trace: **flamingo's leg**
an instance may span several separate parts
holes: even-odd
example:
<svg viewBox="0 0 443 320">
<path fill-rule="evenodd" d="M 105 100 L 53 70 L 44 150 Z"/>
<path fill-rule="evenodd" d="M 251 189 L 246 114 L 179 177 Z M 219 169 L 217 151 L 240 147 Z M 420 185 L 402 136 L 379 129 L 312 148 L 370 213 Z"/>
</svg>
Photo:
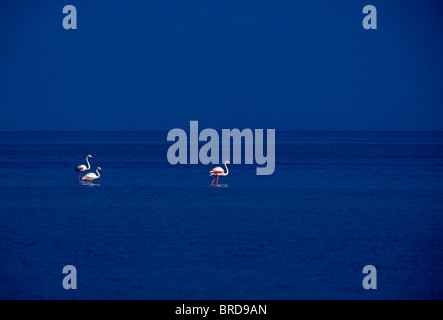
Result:
<svg viewBox="0 0 443 320">
<path fill-rule="evenodd" d="M 218 175 L 217 178 L 216 185 L 218 185 L 218 181 L 219 177 Z"/>
<path fill-rule="evenodd" d="M 214 184 L 214 182 L 216 178 L 214 176 L 214 178 L 211 183 L 212 184 Z"/>
</svg>

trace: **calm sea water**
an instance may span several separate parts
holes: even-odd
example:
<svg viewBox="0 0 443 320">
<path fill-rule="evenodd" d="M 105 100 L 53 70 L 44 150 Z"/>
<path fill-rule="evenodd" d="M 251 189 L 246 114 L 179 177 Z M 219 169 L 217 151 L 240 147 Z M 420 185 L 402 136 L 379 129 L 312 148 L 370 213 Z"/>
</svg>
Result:
<svg viewBox="0 0 443 320">
<path fill-rule="evenodd" d="M 228 188 L 211 188 L 208 172 L 214 165 L 171 166 L 167 161 L 166 152 L 171 143 L 166 141 L 166 132 L 112 133 L 0 133 L 0 298 L 5 299 L 410 299 L 443 299 L 443 132 L 276 132 L 276 170 L 272 176 L 256 176 L 255 165 L 230 165 L 230 175 L 219 178 Z M 97 186 L 79 185 L 74 168 L 84 162 L 87 154 L 93 154 L 92 167 L 101 166 L 103 170 Z M 362 268 L 369 264 L 377 267 L 377 290 L 364 290 Z M 77 290 L 63 290 L 64 265 L 74 265 L 77 269 Z"/>
</svg>

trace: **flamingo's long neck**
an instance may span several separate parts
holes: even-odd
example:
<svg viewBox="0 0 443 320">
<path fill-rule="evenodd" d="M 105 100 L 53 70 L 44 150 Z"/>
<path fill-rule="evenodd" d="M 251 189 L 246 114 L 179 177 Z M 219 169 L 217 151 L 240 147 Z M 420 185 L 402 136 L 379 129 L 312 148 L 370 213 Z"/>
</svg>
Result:
<svg viewBox="0 0 443 320">
<path fill-rule="evenodd" d="M 88 171 L 90 168 L 90 164 L 88 158 L 89 158 L 87 155 L 86 160 L 88 166 L 87 169 Z"/>
<path fill-rule="evenodd" d="M 223 175 L 226 176 L 230 173 L 229 172 L 226 162 L 224 164 L 226 169 L 226 173 Z"/>
<path fill-rule="evenodd" d="M 99 170 L 98 169 L 96 170 L 97 174 L 97 178 L 101 177 L 100 176 Z"/>
</svg>

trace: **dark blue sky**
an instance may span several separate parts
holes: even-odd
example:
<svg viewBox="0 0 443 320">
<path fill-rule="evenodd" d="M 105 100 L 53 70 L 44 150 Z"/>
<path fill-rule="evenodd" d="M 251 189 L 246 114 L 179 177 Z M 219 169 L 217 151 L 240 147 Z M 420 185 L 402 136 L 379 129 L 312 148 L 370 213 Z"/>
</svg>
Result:
<svg viewBox="0 0 443 320">
<path fill-rule="evenodd" d="M 0 130 L 147 130 L 188 128 L 190 120 L 199 120 L 201 128 L 270 128 L 296 130 L 443 130 L 443 6 L 440 1 L 349 0 L 345 1 L 217 1 L 213 0 L 149 1 L 36 1 L 13 0 L 0 2 Z M 368 4 L 376 5 L 378 12 L 378 30 L 367 31 L 362 28 L 362 8 Z M 62 8 L 68 4 L 76 5 L 78 13 L 78 30 L 64 30 Z"/>
</svg>

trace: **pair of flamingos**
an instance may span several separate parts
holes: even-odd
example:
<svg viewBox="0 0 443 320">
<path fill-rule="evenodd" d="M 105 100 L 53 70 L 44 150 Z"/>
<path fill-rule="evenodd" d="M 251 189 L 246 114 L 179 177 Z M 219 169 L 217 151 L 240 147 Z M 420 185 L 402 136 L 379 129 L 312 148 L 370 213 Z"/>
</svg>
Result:
<svg viewBox="0 0 443 320">
<path fill-rule="evenodd" d="M 79 172 L 79 181 L 82 180 L 87 180 L 91 182 L 96 179 L 100 178 L 100 173 L 98 172 L 102 170 L 99 166 L 96 171 L 97 174 L 93 173 L 89 173 L 83 177 L 82 178 L 82 173 L 90 169 L 90 167 L 89 158 L 93 159 L 92 155 L 88 155 L 86 158 L 87 166 L 83 164 L 78 166 L 74 171 Z M 210 172 L 210 176 L 215 176 L 211 183 L 213 186 L 214 184 L 215 179 L 216 181 L 215 185 L 218 185 L 218 182 L 219 176 L 226 176 L 230 173 L 229 172 L 227 165 L 231 163 L 229 161 L 225 161 L 224 164 L 226 169 L 226 173 L 222 167 L 217 167 L 213 168 Z"/>
<path fill-rule="evenodd" d="M 90 183 L 94 180 L 100 178 L 100 173 L 98 172 L 102 170 L 99 166 L 96 170 L 96 172 L 97 174 L 90 172 L 92 173 L 89 173 L 84 176 L 82 176 L 83 172 L 90 170 L 91 166 L 90 168 L 89 158 L 93 159 L 92 155 L 88 155 L 86 158 L 87 166 L 83 164 L 78 166 L 77 167 L 74 171 L 79 172 L 79 181 L 82 180 L 86 180 Z"/>
</svg>

